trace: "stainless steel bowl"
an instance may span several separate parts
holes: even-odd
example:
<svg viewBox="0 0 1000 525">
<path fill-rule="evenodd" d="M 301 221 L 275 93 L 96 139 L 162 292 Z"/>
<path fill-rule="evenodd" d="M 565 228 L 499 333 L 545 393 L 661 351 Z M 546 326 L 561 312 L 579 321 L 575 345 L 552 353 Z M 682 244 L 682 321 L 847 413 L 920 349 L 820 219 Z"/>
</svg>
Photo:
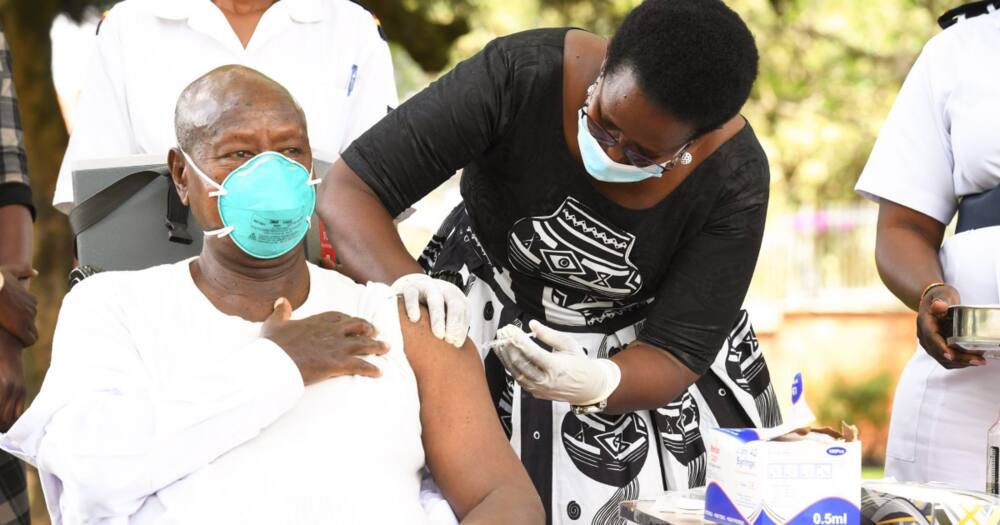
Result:
<svg viewBox="0 0 1000 525">
<path fill-rule="evenodd" d="M 948 308 L 948 315 L 952 321 L 951 326 L 952 332 L 947 338 L 947 343 L 969 352 L 984 354 L 988 358 L 1000 358 L 1000 306 L 977 306 L 955 305 Z"/>
</svg>

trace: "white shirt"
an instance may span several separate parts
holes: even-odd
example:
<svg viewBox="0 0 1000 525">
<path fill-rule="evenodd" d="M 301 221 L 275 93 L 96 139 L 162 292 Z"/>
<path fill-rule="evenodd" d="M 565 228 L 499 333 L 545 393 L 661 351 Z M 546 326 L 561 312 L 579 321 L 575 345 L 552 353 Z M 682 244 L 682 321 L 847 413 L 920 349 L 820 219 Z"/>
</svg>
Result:
<svg viewBox="0 0 1000 525">
<path fill-rule="evenodd" d="M 209 0 L 124 0 L 112 8 L 100 27 L 95 51 L 74 117 L 74 129 L 59 173 L 53 204 L 65 213 L 73 206 L 72 169 L 74 161 L 140 154 L 163 154 L 176 145 L 173 109 L 182 90 L 195 79 L 221 65 L 238 64 L 256 69 L 285 86 L 305 111 L 313 149 L 338 153 L 397 104 L 390 52 L 372 15 L 349 0 L 279 0 L 264 13 L 245 50 L 221 10 Z"/>
<path fill-rule="evenodd" d="M 1000 13 L 995 12 L 960 22 L 930 40 L 911 69 L 883 126 L 856 188 L 859 193 L 874 200 L 886 199 L 923 213 L 946 225 L 957 211 L 958 198 L 994 188 L 1000 183 L 1000 99 L 996 92 L 1000 82 Z"/>
<path fill-rule="evenodd" d="M 930 39 L 911 70 L 884 125 L 856 188 L 860 194 L 877 201 L 885 199 L 925 214 L 946 225 L 957 211 L 960 198 L 1000 186 L 1000 85 L 1000 11 L 962 21 Z M 984 489 L 986 469 L 986 433 L 1000 410 L 1000 400 L 995 393 L 1000 380 L 1000 363 L 990 360 L 986 366 L 947 371 L 919 346 L 902 374 L 895 394 L 886 455 L 886 475 L 905 481 L 939 481 L 974 490 Z M 960 292 L 964 304 L 1000 304 L 997 284 L 1000 273 L 1000 225 L 960 233 L 946 240 L 939 253 L 944 278 Z"/>
<path fill-rule="evenodd" d="M 404 353 L 395 297 L 385 285 L 359 286 L 340 274 L 310 265 L 310 291 L 307 301 L 292 314 L 297 319 L 332 310 L 368 319 L 391 348 L 387 355 L 366 358 L 382 370 L 381 378 L 341 377 L 304 387 L 296 365 L 275 343 L 257 336 L 261 325 L 219 312 L 195 286 L 186 261 L 135 272 L 111 272 L 94 275 L 76 286 L 64 299 L 55 335 L 51 365 L 38 397 L 0 442 L 0 446 L 38 467 L 50 514 L 55 524 L 328 523 L 424 523 L 419 493 L 424 459 L 416 379 Z"/>
</svg>

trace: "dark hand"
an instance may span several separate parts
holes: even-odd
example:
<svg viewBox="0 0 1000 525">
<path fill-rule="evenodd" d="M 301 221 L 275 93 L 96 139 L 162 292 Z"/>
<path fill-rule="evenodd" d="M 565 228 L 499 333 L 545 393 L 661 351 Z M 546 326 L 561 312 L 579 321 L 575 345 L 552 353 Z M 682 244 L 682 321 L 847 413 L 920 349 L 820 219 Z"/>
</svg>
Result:
<svg viewBox="0 0 1000 525">
<path fill-rule="evenodd" d="M 281 298 L 276 302 L 274 312 L 263 322 L 260 335 L 274 342 L 286 352 L 299 369 L 306 385 L 334 377 L 346 375 L 359 375 L 378 378 L 381 374 L 378 368 L 359 357 L 366 355 L 384 355 L 389 347 L 384 343 L 373 339 L 377 334 L 374 326 L 362 319 L 356 318 L 337 312 L 327 312 L 299 320 L 290 320 L 292 309 L 288 299 Z"/>
<path fill-rule="evenodd" d="M 21 280 L 27 280 L 37 273 L 29 267 L 0 267 L 4 281 L 3 287 L 0 291 L 0 329 L 5 330 L 18 339 L 24 348 L 36 343 L 37 338 L 37 330 L 34 323 L 36 312 L 36 299 L 25 287 Z"/>
<path fill-rule="evenodd" d="M 22 345 L 19 340 L 4 330 L 0 330 L 0 431 L 6 432 L 23 411 L 26 393 L 25 380 L 21 361 Z"/>
<path fill-rule="evenodd" d="M 943 334 L 950 330 L 946 322 L 946 315 L 949 306 L 959 304 L 961 300 L 959 293 L 955 288 L 949 285 L 943 285 L 932 288 L 921 300 L 918 311 L 917 320 L 917 335 L 921 345 L 929 355 L 941 364 L 945 369 L 957 369 L 985 365 L 987 361 L 980 355 L 966 352 L 954 347 L 949 347 Z"/>
<path fill-rule="evenodd" d="M 339 264 L 335 261 L 328 255 L 323 257 L 320 261 L 319 266 L 325 269 L 337 271 L 339 270 Z"/>
</svg>

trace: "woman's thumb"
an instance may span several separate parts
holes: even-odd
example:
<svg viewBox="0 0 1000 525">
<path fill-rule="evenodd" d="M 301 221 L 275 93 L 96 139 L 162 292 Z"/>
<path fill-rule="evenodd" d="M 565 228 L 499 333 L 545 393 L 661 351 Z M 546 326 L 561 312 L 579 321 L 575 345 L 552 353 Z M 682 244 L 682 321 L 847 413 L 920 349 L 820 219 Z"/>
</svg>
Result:
<svg viewBox="0 0 1000 525">
<path fill-rule="evenodd" d="M 550 346 L 554 351 L 558 352 L 575 351 L 579 345 L 571 335 L 553 329 L 533 319 L 529 324 L 531 331 L 536 338 Z"/>
</svg>

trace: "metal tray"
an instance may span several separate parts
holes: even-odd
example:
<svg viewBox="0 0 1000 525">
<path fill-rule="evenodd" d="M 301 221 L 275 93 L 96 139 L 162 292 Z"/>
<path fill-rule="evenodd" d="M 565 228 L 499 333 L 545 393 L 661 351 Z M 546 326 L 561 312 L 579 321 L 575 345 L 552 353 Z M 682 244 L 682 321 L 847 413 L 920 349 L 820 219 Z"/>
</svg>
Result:
<svg viewBox="0 0 1000 525">
<path fill-rule="evenodd" d="M 631 523 L 642 525 L 715 525 L 711 522 L 705 520 L 702 516 L 688 513 L 666 512 L 657 510 L 656 500 L 630 500 L 623 502 L 620 506 L 620 517 Z"/>
<path fill-rule="evenodd" d="M 948 317 L 951 321 L 948 325 L 951 329 L 950 333 L 946 333 L 948 344 L 968 352 L 980 354 L 987 358 L 1000 359 L 1000 306 L 979 306 L 955 305 L 948 308 Z"/>
</svg>

